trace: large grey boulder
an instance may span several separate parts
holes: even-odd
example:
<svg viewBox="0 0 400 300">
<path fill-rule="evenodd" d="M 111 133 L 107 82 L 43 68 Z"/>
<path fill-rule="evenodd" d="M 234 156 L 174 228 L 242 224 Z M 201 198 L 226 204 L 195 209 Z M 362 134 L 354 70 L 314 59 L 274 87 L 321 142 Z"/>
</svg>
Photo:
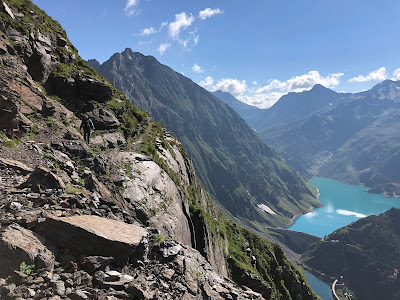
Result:
<svg viewBox="0 0 400 300">
<path fill-rule="evenodd" d="M 147 236 L 147 230 L 141 227 L 133 224 L 128 224 L 118 221 L 90 215 L 81 215 L 83 216 L 59 217 L 47 218 L 45 221 L 35 226 L 34 230 L 50 240 L 59 247 L 68 248 L 78 254 L 89 255 L 109 256 L 114 257 L 115 265 L 125 265 L 143 238 Z"/>
<path fill-rule="evenodd" d="M 93 109 L 87 112 L 87 116 L 89 116 L 92 120 L 96 129 L 102 130 L 106 130 L 118 128 L 121 124 L 112 112 L 96 104 L 93 107 Z"/>
<path fill-rule="evenodd" d="M 34 264 L 36 269 L 45 268 L 51 271 L 53 270 L 55 258 L 52 252 L 46 248 L 38 238 L 29 230 L 23 228 L 16 224 L 12 224 L 0 231 L 0 276 L 6 276 L 12 274 L 14 270 L 19 270 L 21 263 L 23 263 L 30 265 Z"/>
</svg>

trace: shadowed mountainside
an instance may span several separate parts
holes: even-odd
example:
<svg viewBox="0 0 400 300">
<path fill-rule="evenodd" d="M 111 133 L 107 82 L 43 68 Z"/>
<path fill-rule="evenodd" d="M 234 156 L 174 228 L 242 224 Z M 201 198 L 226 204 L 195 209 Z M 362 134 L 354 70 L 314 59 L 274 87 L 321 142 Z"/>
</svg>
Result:
<svg viewBox="0 0 400 300">
<path fill-rule="evenodd" d="M 134 104 L 146 111 L 156 120 L 165 124 L 169 131 L 182 141 L 192 158 L 198 175 L 205 188 L 230 212 L 248 225 L 262 230 L 263 224 L 282 226 L 288 225 L 293 217 L 306 212 L 319 204 L 315 196 L 315 190 L 309 185 L 270 148 L 265 144 L 237 113 L 208 92 L 184 76 L 161 64 L 153 57 L 134 52 L 127 48 L 124 52 L 115 54 L 99 67 L 95 61 L 89 61 L 106 78 L 125 93 Z M 274 213 L 261 210 L 257 205 L 266 204 Z"/>
</svg>

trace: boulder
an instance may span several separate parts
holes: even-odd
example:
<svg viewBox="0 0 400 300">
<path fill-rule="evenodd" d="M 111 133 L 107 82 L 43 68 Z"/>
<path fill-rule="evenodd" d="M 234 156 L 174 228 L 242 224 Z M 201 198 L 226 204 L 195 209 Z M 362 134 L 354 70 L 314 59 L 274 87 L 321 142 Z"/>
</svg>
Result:
<svg viewBox="0 0 400 300">
<path fill-rule="evenodd" d="M 4 1 L 1 1 L 0 4 L 1 10 L 6 13 L 13 19 L 15 19 L 15 17 L 11 10 L 8 6 Z"/>
<path fill-rule="evenodd" d="M 14 270 L 19 270 L 21 263 L 25 262 L 28 266 L 34 264 L 36 269 L 45 268 L 49 271 L 53 270 L 55 259 L 53 253 L 47 249 L 37 237 L 29 230 L 23 228 L 16 224 L 12 224 L 0 231 L 0 276 L 6 276 L 12 274 Z"/>
<path fill-rule="evenodd" d="M 118 128 L 121 124 L 120 123 L 113 113 L 106 109 L 96 104 L 93 107 L 93 109 L 87 112 L 87 116 L 91 118 L 93 122 L 96 129 L 102 130 L 106 130 Z"/>
<path fill-rule="evenodd" d="M 87 272 L 92 275 L 93 274 L 98 271 L 104 271 L 106 267 L 114 262 L 114 258 L 113 257 L 93 256 L 89 256 L 84 258 L 81 264 L 83 270 Z"/>
<path fill-rule="evenodd" d="M 83 216 L 59 217 L 48 218 L 34 227 L 35 231 L 41 234 L 58 246 L 69 249 L 79 254 L 95 256 L 109 256 L 114 257 L 114 263 L 118 265 L 125 265 L 143 238 L 147 235 L 147 231 L 143 228 L 133 224 L 128 224 L 118 221 L 90 215 L 81 215 Z"/>
<path fill-rule="evenodd" d="M 112 199 L 113 197 L 112 193 L 111 193 L 105 185 L 99 181 L 93 173 L 90 173 L 85 179 L 85 187 L 92 192 L 96 192 L 99 193 L 100 196 L 105 199 Z"/>
<path fill-rule="evenodd" d="M 33 191 L 37 192 L 43 189 L 66 189 L 65 185 L 61 178 L 56 175 L 46 168 L 42 167 L 37 167 L 31 174 L 27 180 L 27 181 L 20 185 L 19 188 L 25 188 L 30 187 Z"/>
<path fill-rule="evenodd" d="M 92 156 L 88 146 L 83 142 L 81 141 L 73 140 L 69 140 L 67 141 L 59 142 L 55 142 L 51 143 L 51 146 L 55 149 L 68 154 L 68 156 L 72 157 L 85 158 L 90 157 Z"/>
<path fill-rule="evenodd" d="M 0 166 L 7 167 L 5 168 L 10 168 L 16 170 L 20 173 L 24 175 L 26 175 L 32 172 L 33 170 L 29 167 L 25 165 L 25 164 L 21 162 L 0 157 Z"/>
<path fill-rule="evenodd" d="M 46 50 L 47 46 L 39 42 L 35 42 L 33 46 L 33 54 L 27 59 L 26 64 L 28 68 L 28 71 L 32 78 L 33 79 L 42 83 L 46 82 L 51 72 L 52 63 L 50 54 L 48 54 Z"/>
<path fill-rule="evenodd" d="M 103 151 L 107 148 L 113 149 L 119 147 L 120 147 L 126 144 L 126 140 L 121 132 L 115 132 L 111 133 L 107 133 L 103 135 L 99 135 L 94 137 L 91 142 L 94 145 L 98 145 Z"/>
</svg>

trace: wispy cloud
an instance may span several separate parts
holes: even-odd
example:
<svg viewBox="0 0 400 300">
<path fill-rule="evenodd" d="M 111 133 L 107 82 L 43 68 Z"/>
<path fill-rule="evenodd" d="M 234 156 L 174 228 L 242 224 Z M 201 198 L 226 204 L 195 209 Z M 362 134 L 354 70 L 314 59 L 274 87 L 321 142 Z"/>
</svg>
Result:
<svg viewBox="0 0 400 300">
<path fill-rule="evenodd" d="M 209 18 L 214 15 L 222 14 L 224 12 L 218 8 L 215 9 L 207 8 L 201 11 L 200 10 L 198 17 L 203 20 L 206 20 L 204 19 Z"/>
<path fill-rule="evenodd" d="M 165 44 L 160 44 L 158 50 L 161 56 L 162 55 L 163 55 L 166 50 L 171 46 L 169 43 L 163 43 Z"/>
<path fill-rule="evenodd" d="M 396 69 L 393 73 L 393 78 L 390 79 L 395 80 L 400 80 L 400 68 Z"/>
<path fill-rule="evenodd" d="M 187 14 L 184 12 L 175 15 L 175 21 L 169 23 L 169 36 L 173 39 L 178 39 L 181 32 L 183 30 L 187 28 L 192 25 L 195 19 L 195 17 L 191 14 Z"/>
<path fill-rule="evenodd" d="M 126 5 L 124 9 L 126 15 L 130 16 L 134 16 L 140 14 L 141 10 L 138 10 L 137 7 L 139 3 L 139 0 L 127 0 Z"/>
<path fill-rule="evenodd" d="M 160 31 L 169 24 L 167 23 L 169 22 L 164 21 L 166 22 L 163 22 L 161 23 L 159 31 Z"/>
<path fill-rule="evenodd" d="M 367 75 L 366 76 L 360 75 L 356 77 L 350 79 L 349 82 L 360 82 L 377 81 L 381 81 L 387 79 L 386 67 L 382 67 L 377 70 L 373 71 Z"/>
<path fill-rule="evenodd" d="M 200 67 L 196 62 L 192 67 L 193 72 L 198 73 L 203 73 L 204 71 L 204 69 Z"/>
<path fill-rule="evenodd" d="M 212 85 L 214 81 L 212 77 L 209 76 L 207 77 L 203 80 L 199 82 L 199 85 L 203 87 L 203 88 L 209 90 Z"/>
<path fill-rule="evenodd" d="M 148 27 L 150 28 L 146 28 L 142 30 L 141 31 L 141 35 L 143 36 L 147 36 L 153 34 L 155 34 L 157 32 L 154 27 Z"/>
<path fill-rule="evenodd" d="M 167 33 L 168 37 L 171 41 L 167 44 L 169 48 L 173 43 L 177 43 L 188 51 L 198 44 L 200 39 L 197 27 L 193 28 L 196 21 L 202 21 L 215 15 L 221 14 L 224 12 L 218 8 L 215 9 L 207 8 L 200 11 L 197 17 L 191 13 L 183 12 L 176 14 L 173 21 L 168 21 L 162 22 L 158 30 L 154 27 L 150 27 L 143 29 L 140 33 L 141 36 L 147 36 L 159 32 L 163 31 L 164 27 L 168 27 Z M 134 13 L 138 4 L 140 0 L 127 0 L 127 2 L 125 10 L 127 14 Z M 164 53 L 163 48 L 161 46 L 157 49 L 160 53 Z"/>
</svg>

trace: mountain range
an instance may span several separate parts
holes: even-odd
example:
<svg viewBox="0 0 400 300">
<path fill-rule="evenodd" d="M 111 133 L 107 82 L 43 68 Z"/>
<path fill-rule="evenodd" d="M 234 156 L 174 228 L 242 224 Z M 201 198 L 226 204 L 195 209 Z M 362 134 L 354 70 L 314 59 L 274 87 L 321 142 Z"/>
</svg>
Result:
<svg viewBox="0 0 400 300">
<path fill-rule="evenodd" d="M 309 91 L 298 93 L 291 93 L 283 97 L 270 109 L 265 110 L 264 116 L 269 119 L 263 121 L 265 128 L 259 128 L 259 135 L 270 145 L 276 149 L 294 166 L 303 174 L 310 176 L 319 175 L 352 184 L 360 184 L 369 186 L 371 191 L 391 195 L 400 195 L 399 150 L 399 134 L 400 82 L 387 80 L 366 91 L 354 94 L 337 93 L 331 90 L 318 85 Z"/>
<path fill-rule="evenodd" d="M 192 158 L 198 175 L 205 188 L 230 212 L 248 225 L 260 228 L 264 225 L 285 226 L 289 224 L 293 217 L 305 212 L 319 204 L 315 196 L 315 190 L 302 179 L 294 169 L 290 167 L 271 148 L 267 146 L 234 110 L 194 82 L 157 61 L 154 57 L 148 56 L 127 49 L 123 52 L 115 54 L 101 65 L 94 60 L 88 61 L 98 72 L 126 94 L 133 103 L 151 115 L 155 120 L 164 124 L 171 133 L 180 139 Z"/>
</svg>

